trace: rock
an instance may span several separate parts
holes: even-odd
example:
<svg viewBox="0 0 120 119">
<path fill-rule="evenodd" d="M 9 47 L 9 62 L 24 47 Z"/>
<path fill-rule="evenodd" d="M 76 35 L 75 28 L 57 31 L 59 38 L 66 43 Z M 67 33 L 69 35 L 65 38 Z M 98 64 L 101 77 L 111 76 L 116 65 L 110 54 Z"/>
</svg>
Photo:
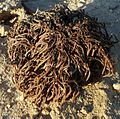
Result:
<svg viewBox="0 0 120 119">
<path fill-rule="evenodd" d="M 113 88 L 118 91 L 120 91 L 120 83 L 115 83 L 117 84 L 113 84 Z"/>
<path fill-rule="evenodd" d="M 68 5 L 69 9 L 74 10 L 76 10 L 84 5 L 82 4 L 85 4 L 85 2 L 86 1 L 82 0 L 78 2 L 78 0 L 71 0 L 73 1 L 68 1 Z"/>
<path fill-rule="evenodd" d="M 23 2 L 22 0 L 22 5 L 26 11 L 34 11 L 34 13 L 37 9 L 44 10 L 50 9 L 52 7 L 56 4 L 62 3 L 64 1 L 62 0 L 46 0 L 44 3 L 44 0 L 24 0 Z"/>
<path fill-rule="evenodd" d="M 8 89 L 7 92 L 10 93 L 11 93 L 11 89 Z"/>
<path fill-rule="evenodd" d="M 88 1 L 84 0 L 68 0 L 68 5 L 69 9 L 74 10 L 76 10 L 80 8 L 85 8 L 86 5 L 92 3 L 94 1 L 92 0 L 86 0 Z"/>
</svg>

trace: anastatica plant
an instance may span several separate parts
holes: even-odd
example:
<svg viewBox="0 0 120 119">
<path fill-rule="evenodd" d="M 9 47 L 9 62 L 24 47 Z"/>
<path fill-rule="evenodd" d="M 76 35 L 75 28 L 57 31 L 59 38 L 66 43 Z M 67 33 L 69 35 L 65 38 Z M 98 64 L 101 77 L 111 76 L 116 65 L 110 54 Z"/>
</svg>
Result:
<svg viewBox="0 0 120 119">
<path fill-rule="evenodd" d="M 83 10 L 71 11 L 65 6 L 60 5 L 56 5 L 54 8 L 48 11 L 39 11 L 27 17 L 21 21 L 17 21 L 14 26 L 10 31 L 8 35 L 8 51 L 9 57 L 13 66 L 15 70 L 13 80 L 17 88 L 21 91 L 37 105 L 40 107 L 42 103 L 43 104 L 58 103 L 60 105 L 69 100 L 74 101 L 80 92 L 79 88 L 89 83 L 95 82 L 104 77 L 109 77 L 113 76 L 114 72 L 112 62 L 110 55 L 110 49 L 113 45 L 114 41 L 111 41 L 111 37 L 108 34 L 103 23 L 98 23 L 97 19 L 93 18 L 86 14 Z"/>
</svg>

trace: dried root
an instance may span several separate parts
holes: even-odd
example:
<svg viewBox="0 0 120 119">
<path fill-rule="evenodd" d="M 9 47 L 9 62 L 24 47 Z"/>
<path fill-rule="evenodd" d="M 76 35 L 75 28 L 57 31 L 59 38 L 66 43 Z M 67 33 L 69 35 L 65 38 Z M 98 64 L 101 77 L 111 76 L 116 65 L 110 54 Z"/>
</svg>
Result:
<svg viewBox="0 0 120 119">
<path fill-rule="evenodd" d="M 21 21 L 16 23 L 9 33 L 8 40 L 8 53 L 11 60 L 11 64 L 15 67 L 14 81 L 18 89 L 23 92 L 29 97 L 31 98 L 33 102 L 39 106 L 43 103 L 48 104 L 56 102 L 62 104 L 68 100 L 72 99 L 74 100 L 79 94 L 79 87 L 87 83 L 103 77 L 111 77 L 113 74 L 113 68 L 109 54 L 110 48 L 112 47 L 113 43 L 106 30 L 104 24 L 97 22 L 97 19 L 91 17 L 85 14 L 83 10 L 77 11 L 70 11 L 67 7 L 63 6 L 57 6 L 51 10 L 43 12 L 38 12 L 31 16 Z"/>
</svg>

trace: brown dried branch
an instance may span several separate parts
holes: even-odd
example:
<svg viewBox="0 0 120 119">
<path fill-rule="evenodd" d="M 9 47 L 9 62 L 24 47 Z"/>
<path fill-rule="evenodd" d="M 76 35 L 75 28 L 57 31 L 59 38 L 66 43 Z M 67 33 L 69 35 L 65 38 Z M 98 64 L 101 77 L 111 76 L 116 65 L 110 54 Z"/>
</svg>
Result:
<svg viewBox="0 0 120 119">
<path fill-rule="evenodd" d="M 29 97 L 31 98 L 33 102 L 39 106 L 42 104 L 48 104 L 56 102 L 62 104 L 70 99 L 74 101 L 79 94 L 79 87 L 83 85 L 92 80 L 98 79 L 100 77 L 110 77 L 114 74 L 111 59 L 109 53 L 109 49 L 111 48 L 112 42 L 105 28 L 105 26 L 100 23 L 94 18 L 92 18 L 84 13 L 82 10 L 78 11 L 70 11 L 67 7 L 63 6 L 56 6 L 52 10 L 44 12 L 39 12 L 21 21 L 16 23 L 9 33 L 8 38 L 8 53 L 11 60 L 11 64 L 15 67 L 14 83 L 15 82 L 17 88 L 23 92 Z"/>
</svg>

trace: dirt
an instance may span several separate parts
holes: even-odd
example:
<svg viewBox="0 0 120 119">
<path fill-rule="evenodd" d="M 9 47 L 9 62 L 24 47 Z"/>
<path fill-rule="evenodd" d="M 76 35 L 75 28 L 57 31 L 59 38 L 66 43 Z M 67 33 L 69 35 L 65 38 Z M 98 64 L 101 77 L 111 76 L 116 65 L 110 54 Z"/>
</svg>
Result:
<svg viewBox="0 0 120 119">
<path fill-rule="evenodd" d="M 0 33 L 1 34 L 2 31 L 2 36 L 0 34 L 0 114 L 0 119 L 49 119 L 102 119 L 119 119 L 120 117 L 120 92 L 119 88 L 120 84 L 120 77 L 119 79 L 120 71 L 120 54 L 119 50 L 120 46 L 120 43 L 118 43 L 112 48 L 111 55 L 112 55 L 115 62 L 115 76 L 112 78 L 107 78 L 102 80 L 102 82 L 86 86 L 81 89 L 81 93 L 76 102 L 74 103 L 66 103 L 60 108 L 56 108 L 53 106 L 51 110 L 43 109 L 41 113 L 35 105 L 30 102 L 30 101 L 23 98 L 23 94 L 17 90 L 17 89 L 12 81 L 12 76 L 14 71 L 10 65 L 9 60 L 7 54 L 7 45 L 6 41 L 7 41 L 6 35 L 9 28 L 8 22 L 6 22 L 10 20 L 8 18 L 5 23 L 4 21 L 0 21 L 0 25 L 3 28 L 0 27 Z M 71 10 L 78 9 L 82 8 L 92 16 L 97 17 L 100 22 L 104 22 L 106 25 L 107 29 L 109 32 L 109 34 L 115 34 L 119 41 L 120 41 L 120 0 L 71 0 L 63 1 L 57 0 L 51 1 L 53 0 L 47 1 L 45 5 L 43 1 L 44 0 L 39 1 L 43 3 L 41 5 L 38 0 L 33 1 L 31 0 L 23 0 L 24 4 L 29 8 L 33 10 L 36 10 L 39 6 L 39 8 L 44 9 L 48 8 L 56 3 L 62 3 L 65 4 L 66 2 Z M 0 1 L 0 8 L 1 14 L 3 10 L 6 11 L 16 13 L 14 12 L 19 13 L 20 17 L 19 18 L 23 18 L 24 14 L 25 14 L 23 8 L 21 8 L 21 1 L 19 0 L 11 0 L 13 1 L 5 0 Z M 115 89 L 116 88 L 112 85 L 116 85 L 119 87 Z M 7 8 L 5 7 L 3 6 L 7 6 Z"/>
</svg>

